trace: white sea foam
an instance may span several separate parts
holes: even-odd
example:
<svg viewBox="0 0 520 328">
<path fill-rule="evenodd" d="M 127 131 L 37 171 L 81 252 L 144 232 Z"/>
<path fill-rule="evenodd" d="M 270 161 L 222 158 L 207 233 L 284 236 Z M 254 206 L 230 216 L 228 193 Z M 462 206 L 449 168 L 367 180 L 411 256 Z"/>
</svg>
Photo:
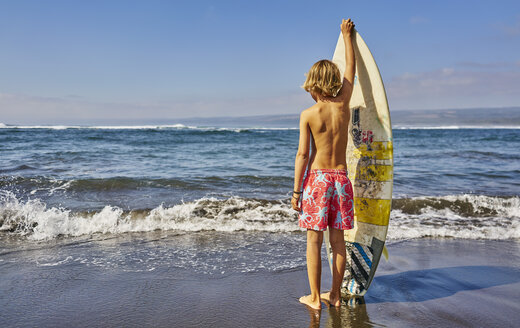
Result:
<svg viewBox="0 0 520 328">
<path fill-rule="evenodd" d="M 465 129 L 520 129 L 520 126 L 510 126 L 478 125 L 472 126 L 474 125 L 467 125 L 459 126 L 455 125 L 437 126 L 401 126 L 397 124 L 392 127 L 395 130 L 415 130 L 413 129 L 421 130 L 442 130 Z"/>
<path fill-rule="evenodd" d="M 406 239 L 426 237 L 449 237 L 467 239 L 493 239 L 497 240 L 520 239 L 520 197 L 492 197 L 480 195 L 456 195 L 431 198 L 433 197 L 421 197 L 411 198 L 416 202 L 434 203 L 420 207 L 418 213 L 409 213 L 401 208 L 392 210 L 388 233 L 389 239 Z M 446 206 L 434 206 L 437 204 L 449 204 Z"/>
<path fill-rule="evenodd" d="M 70 236 L 77 236 L 96 233 L 117 233 L 162 230 L 203 231 L 209 230 L 230 232 L 235 231 L 253 231 L 290 232 L 299 230 L 296 223 L 296 217 L 289 207 L 281 203 L 264 202 L 233 197 L 226 200 L 218 200 L 214 198 L 203 198 L 193 202 L 185 203 L 169 207 L 160 206 L 149 211 L 124 212 L 120 207 L 106 206 L 100 211 L 92 213 L 74 213 L 69 210 L 54 207 L 49 208 L 40 200 L 19 201 L 12 193 L 3 192 L 0 201 L 0 216 L 3 220 L 0 230 L 11 231 L 34 240 L 51 239 L 61 235 Z"/>
<path fill-rule="evenodd" d="M 145 130 L 154 129 L 158 130 L 163 129 L 189 129 L 207 131 L 226 131 L 241 132 L 251 130 L 296 130 L 296 127 L 227 127 L 205 126 L 195 126 L 180 124 L 152 125 L 95 125 L 91 126 L 73 125 L 7 125 L 0 122 L 0 128 L 11 129 L 49 129 L 53 130 L 76 129 L 88 129 L 111 130 Z"/>
<path fill-rule="evenodd" d="M 159 129 L 169 129 L 196 128 L 198 127 L 186 126 L 182 124 L 164 125 L 106 125 L 92 126 L 70 125 L 10 125 L 0 124 L 0 128 L 23 129 L 50 129 L 54 130 L 73 129 L 99 129 L 122 130 L 128 130 Z"/>
<path fill-rule="evenodd" d="M 130 130 L 155 129 L 174 129 L 191 128 L 193 127 L 189 127 L 182 124 L 174 124 L 170 125 L 137 125 L 135 126 L 131 125 L 113 126 L 109 125 L 97 126 L 83 126 L 80 128 L 87 129 L 102 129 L 121 130 L 132 129 Z"/>
<path fill-rule="evenodd" d="M 5 125 L 1 126 L 0 124 L 0 128 L 13 129 L 51 129 L 56 130 L 73 129 L 77 129 L 82 128 L 81 126 L 77 126 L 59 125 Z"/>
<path fill-rule="evenodd" d="M 3 123 L 0 123 L 0 129 L 49 129 L 54 130 L 77 129 L 121 130 L 146 130 L 153 129 L 157 130 L 166 129 L 190 129 L 208 131 L 226 131 L 241 132 L 250 130 L 254 131 L 261 130 L 271 131 L 269 130 L 297 130 L 299 127 L 263 127 L 259 126 L 247 127 L 229 127 L 207 126 L 198 126 L 179 124 L 138 125 L 95 125 L 91 126 L 83 125 L 7 125 Z M 469 129 L 520 129 L 520 126 L 498 125 L 452 125 L 430 126 L 402 126 L 398 124 L 393 126 L 393 130 L 446 130 Z"/>
<path fill-rule="evenodd" d="M 55 207 L 49 208 L 40 200 L 19 201 L 11 192 L 1 192 L 0 197 L 0 229 L 35 240 L 51 239 L 61 236 L 77 236 L 98 233 L 108 233 L 143 232 L 156 230 L 201 231 L 220 231 L 224 232 L 243 231 L 288 232 L 302 231 L 297 225 L 297 216 L 288 203 L 256 200 L 233 197 L 227 199 L 205 198 L 169 207 L 160 206 L 150 210 L 124 212 L 121 208 L 108 205 L 98 212 L 73 212 L 69 210 Z M 418 197 L 404 200 L 414 206 L 424 203 L 421 208 L 409 211 L 406 206 L 392 210 L 388 235 L 389 240 L 397 240 L 427 237 L 448 237 L 468 239 L 520 239 L 520 197 L 505 198 L 473 195 L 458 195 L 439 197 Z"/>
</svg>

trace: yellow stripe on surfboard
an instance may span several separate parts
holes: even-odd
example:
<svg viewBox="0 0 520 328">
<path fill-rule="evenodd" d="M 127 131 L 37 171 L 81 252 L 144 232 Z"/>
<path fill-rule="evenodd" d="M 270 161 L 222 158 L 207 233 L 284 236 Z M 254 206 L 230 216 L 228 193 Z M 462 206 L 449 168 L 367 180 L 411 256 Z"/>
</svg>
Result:
<svg viewBox="0 0 520 328">
<path fill-rule="evenodd" d="M 391 208 L 391 200 L 380 199 L 362 198 L 358 198 L 354 198 L 355 213 L 355 217 L 358 221 L 362 222 L 376 225 L 387 226 L 389 222 L 389 216 Z"/>
</svg>

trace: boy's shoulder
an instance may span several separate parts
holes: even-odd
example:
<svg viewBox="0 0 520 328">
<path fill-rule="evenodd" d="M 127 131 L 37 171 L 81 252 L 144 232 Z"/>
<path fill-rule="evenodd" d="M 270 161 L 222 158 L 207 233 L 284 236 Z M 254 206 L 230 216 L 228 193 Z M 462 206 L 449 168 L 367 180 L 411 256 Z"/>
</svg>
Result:
<svg viewBox="0 0 520 328">
<path fill-rule="evenodd" d="M 317 114 L 319 110 L 320 105 L 317 103 L 312 106 L 306 109 L 301 112 L 301 118 L 307 118 L 307 119 Z"/>
</svg>

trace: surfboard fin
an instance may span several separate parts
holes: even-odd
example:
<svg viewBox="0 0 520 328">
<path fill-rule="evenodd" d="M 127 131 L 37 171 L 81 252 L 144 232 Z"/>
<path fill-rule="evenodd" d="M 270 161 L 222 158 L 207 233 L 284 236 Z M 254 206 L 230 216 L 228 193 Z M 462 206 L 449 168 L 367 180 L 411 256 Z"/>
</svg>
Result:
<svg viewBox="0 0 520 328">
<path fill-rule="evenodd" d="M 387 262 L 389 259 L 389 255 L 388 250 L 386 246 L 386 244 L 383 248 L 383 251 L 382 252 L 385 259 Z"/>
</svg>

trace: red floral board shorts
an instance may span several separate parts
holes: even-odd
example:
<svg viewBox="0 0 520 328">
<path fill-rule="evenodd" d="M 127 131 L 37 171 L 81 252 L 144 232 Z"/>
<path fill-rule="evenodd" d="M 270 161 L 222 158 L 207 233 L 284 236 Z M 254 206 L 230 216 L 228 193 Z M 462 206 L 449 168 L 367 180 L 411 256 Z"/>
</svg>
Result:
<svg viewBox="0 0 520 328">
<path fill-rule="evenodd" d="M 323 231 L 330 227 L 341 230 L 353 229 L 354 212 L 353 193 L 352 185 L 348 177 L 347 171 L 343 169 L 315 169 L 309 171 L 303 182 L 303 193 L 301 203 L 301 211 L 299 215 L 299 227 L 314 230 Z"/>
</svg>

